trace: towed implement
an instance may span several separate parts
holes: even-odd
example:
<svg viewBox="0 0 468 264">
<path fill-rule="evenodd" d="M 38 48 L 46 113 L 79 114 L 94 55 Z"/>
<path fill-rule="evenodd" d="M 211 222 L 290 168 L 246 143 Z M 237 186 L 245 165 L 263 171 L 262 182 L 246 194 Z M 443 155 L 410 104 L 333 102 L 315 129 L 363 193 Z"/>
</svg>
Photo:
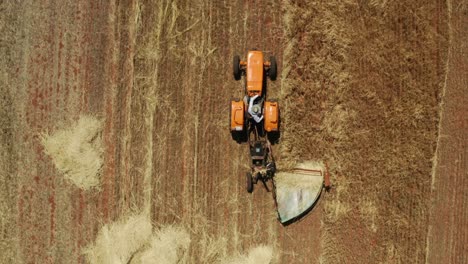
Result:
<svg viewBox="0 0 468 264">
<path fill-rule="evenodd" d="M 294 168 L 288 171 L 281 171 L 276 174 L 274 178 L 274 182 L 276 189 L 276 200 L 278 216 L 281 223 L 289 223 L 302 216 L 312 208 L 320 196 L 323 187 L 330 188 L 328 168 L 321 162 L 315 161 L 304 161 L 296 164 Z"/>
<path fill-rule="evenodd" d="M 250 171 L 246 173 L 246 190 L 251 194 L 254 185 L 260 180 L 266 188 L 266 181 L 273 180 L 273 196 L 277 205 L 278 217 L 281 223 L 288 223 L 300 217 L 312 208 L 319 196 L 324 185 L 324 176 L 328 176 L 324 169 L 323 164 L 319 162 L 305 162 L 299 163 L 290 171 L 278 172 L 272 152 L 272 143 L 277 143 L 280 136 L 280 113 L 278 99 L 268 99 L 266 95 L 267 79 L 276 80 L 277 74 L 276 58 L 272 56 L 265 60 L 263 51 L 253 50 L 248 52 L 246 60 L 241 60 L 239 56 L 233 56 L 233 74 L 235 80 L 240 80 L 245 75 L 244 97 L 231 99 L 230 118 L 230 131 L 232 137 L 237 143 L 248 143 L 251 160 Z"/>
</svg>

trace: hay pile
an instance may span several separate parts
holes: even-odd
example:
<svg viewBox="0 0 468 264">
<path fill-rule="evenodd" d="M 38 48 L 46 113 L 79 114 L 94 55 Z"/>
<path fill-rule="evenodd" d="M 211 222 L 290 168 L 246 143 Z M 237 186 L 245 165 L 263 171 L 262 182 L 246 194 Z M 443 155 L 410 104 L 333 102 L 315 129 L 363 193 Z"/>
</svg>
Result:
<svg viewBox="0 0 468 264">
<path fill-rule="evenodd" d="M 102 227 L 95 241 L 85 249 L 84 253 L 88 262 L 94 264 L 118 264 L 122 263 L 143 264 L 150 264 L 155 263 L 162 264 L 191 263 L 189 257 L 189 252 L 194 251 L 198 252 L 202 263 L 237 264 L 267 264 L 272 262 L 273 258 L 273 247 L 262 245 L 250 249 L 246 254 L 238 251 L 230 251 L 230 255 L 227 254 L 226 243 L 218 243 L 226 238 L 216 238 L 209 235 L 206 226 L 202 225 L 195 226 L 195 229 L 191 229 L 182 225 L 175 225 L 163 226 L 153 232 L 151 222 L 147 213 L 142 213 L 125 217 L 114 223 L 107 224 Z M 193 239 L 201 234 L 203 234 L 201 240 Z"/>
<path fill-rule="evenodd" d="M 189 233 L 184 228 L 175 226 L 170 226 L 157 230 L 147 243 L 150 245 L 130 262 L 136 264 L 165 263 L 175 263 L 186 262 L 188 255 L 188 250 L 191 241 Z"/>
<path fill-rule="evenodd" d="M 152 230 L 152 226 L 149 218 L 144 213 L 139 215 L 133 215 L 114 223 L 108 224 L 102 227 L 94 243 L 88 247 L 84 252 L 89 263 L 110 264 L 114 264 L 127 263 L 132 257 L 150 238 Z"/>
<path fill-rule="evenodd" d="M 41 141 L 44 148 L 45 153 L 49 155 L 58 170 L 64 174 L 65 179 L 69 180 L 74 184 L 80 188 L 86 190 L 99 185 L 99 178 L 103 163 L 103 152 L 101 135 L 102 127 L 102 122 L 93 116 L 83 116 L 69 128 L 61 129 L 50 135 L 46 134 L 42 135 Z"/>
<path fill-rule="evenodd" d="M 224 260 L 221 261 L 220 264 L 266 264 L 271 263 L 273 255 L 273 251 L 272 247 L 268 246 L 261 245 L 250 249 L 247 255 L 241 255 L 234 257 L 229 257 Z"/>
</svg>

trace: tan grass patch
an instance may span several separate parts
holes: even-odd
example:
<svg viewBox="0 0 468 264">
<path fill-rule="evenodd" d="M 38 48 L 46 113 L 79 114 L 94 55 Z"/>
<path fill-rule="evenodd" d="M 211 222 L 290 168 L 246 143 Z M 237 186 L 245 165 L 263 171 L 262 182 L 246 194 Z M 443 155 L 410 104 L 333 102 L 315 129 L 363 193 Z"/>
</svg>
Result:
<svg viewBox="0 0 468 264">
<path fill-rule="evenodd" d="M 81 116 L 79 120 L 73 124 L 70 128 L 61 129 L 52 134 L 43 134 L 41 140 L 45 153 L 51 157 L 55 166 L 60 172 L 64 174 L 64 178 L 70 181 L 78 187 L 85 190 L 95 187 L 99 185 L 99 177 L 103 163 L 103 152 L 101 135 L 102 127 L 102 122 L 93 116 Z"/>
<path fill-rule="evenodd" d="M 229 257 L 224 260 L 221 261 L 220 264 L 270 264 L 273 258 L 273 251 L 272 247 L 263 245 L 260 246 L 254 247 L 249 250 L 247 254 L 233 257 Z"/>
<path fill-rule="evenodd" d="M 379 215 L 378 210 L 376 203 L 373 199 L 368 198 L 359 203 L 359 208 L 361 215 L 361 216 L 364 221 L 364 222 L 369 229 L 375 233 L 378 230 L 376 222 Z"/>
<path fill-rule="evenodd" d="M 331 196 L 328 201 L 324 204 L 324 208 L 325 214 L 326 219 L 332 223 L 336 222 L 348 215 L 351 210 L 351 203 L 353 202 L 348 200 L 350 188 L 350 182 L 347 178 L 343 177 L 337 177 L 334 182 L 335 190 L 335 195 Z"/>
<path fill-rule="evenodd" d="M 331 222 L 335 222 L 347 215 L 351 210 L 351 209 L 348 203 L 335 199 L 336 200 L 327 201 L 324 206 L 325 212 L 327 217 Z"/>
<path fill-rule="evenodd" d="M 143 264 L 158 263 L 174 264 L 184 262 L 188 257 L 188 250 L 191 241 L 189 233 L 184 228 L 175 226 L 168 226 L 156 231 L 149 242 L 147 249 L 143 250 L 140 256 L 136 257 L 131 263 L 139 263 Z"/>
<path fill-rule="evenodd" d="M 219 259 L 225 257 L 227 251 L 228 241 L 227 237 L 219 236 L 215 236 L 207 232 L 207 226 L 196 226 L 198 227 L 194 234 L 192 234 L 194 238 L 197 237 L 202 237 L 198 241 L 194 239 L 194 243 L 191 246 L 192 250 L 196 252 L 201 263 L 215 263 Z"/>
<path fill-rule="evenodd" d="M 102 227 L 94 243 L 87 248 L 84 253 L 88 262 L 94 264 L 111 264 L 128 263 L 132 256 L 148 242 L 150 238 L 152 229 L 151 222 L 147 214 L 141 214 L 137 215 L 133 215 L 114 223 L 108 224 Z"/>
<path fill-rule="evenodd" d="M 126 263 L 139 264 L 162 263 L 166 264 L 185 263 L 209 263 L 230 264 L 271 263 L 273 258 L 273 250 L 271 246 L 260 245 L 252 248 L 246 253 L 237 250 L 228 251 L 228 238 L 221 236 L 214 236 L 208 231 L 209 227 L 200 220 L 195 220 L 198 224 L 190 228 L 188 222 L 177 225 L 162 226 L 152 233 L 152 227 L 148 212 L 135 215 L 131 215 L 116 222 L 103 226 L 99 232 L 95 242 L 87 247 L 84 253 L 88 262 L 92 264 L 99 263 Z M 196 251 L 197 259 L 191 259 L 190 252 Z"/>
<path fill-rule="evenodd" d="M 355 117 L 355 113 L 348 109 L 345 109 L 342 105 L 338 105 L 329 112 L 324 114 L 324 119 L 322 124 L 323 128 L 329 135 L 335 139 L 345 140 L 348 139 L 348 129 L 347 124 L 350 124 Z"/>
</svg>

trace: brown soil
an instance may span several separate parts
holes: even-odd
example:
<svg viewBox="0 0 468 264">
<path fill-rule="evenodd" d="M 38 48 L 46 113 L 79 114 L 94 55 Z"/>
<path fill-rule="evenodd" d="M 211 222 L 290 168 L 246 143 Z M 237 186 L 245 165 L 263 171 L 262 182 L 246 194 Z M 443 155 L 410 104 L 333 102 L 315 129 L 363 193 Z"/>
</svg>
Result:
<svg viewBox="0 0 468 264">
<path fill-rule="evenodd" d="M 441 117 L 439 131 L 438 146 L 435 157 L 432 183 L 431 212 L 427 244 L 426 263 L 468 263 L 468 196 L 467 192 L 468 188 L 468 138 L 467 134 L 468 128 L 468 59 L 466 55 L 468 51 L 468 26 L 468 6 L 462 1 L 452 1 L 449 6 L 450 14 L 450 47 L 447 66 L 447 73 L 441 110 Z"/>
<path fill-rule="evenodd" d="M 454 231 L 466 228 L 466 222 L 459 220 L 468 199 L 463 193 L 466 153 L 466 113 L 466 78 L 458 82 L 456 77 L 466 74 L 465 46 L 454 37 L 466 35 L 462 30 L 467 18 L 466 5 L 452 3 L 451 25 L 453 33 L 439 139 L 438 127 L 448 45 L 448 14 L 446 3 L 441 1 L 406 2 L 372 1 L 368 4 L 340 1 L 317 2 L 303 1 L 160 1 L 144 0 L 116 1 L 46 1 L 30 3 L 5 1 L 0 4 L 2 37 L 0 117 L 0 263 L 84 263 L 83 249 L 95 240 L 100 227 L 134 211 L 149 209 L 155 226 L 182 222 L 196 234 L 199 226 L 211 236 L 226 238 L 228 251 L 243 251 L 260 244 L 273 246 L 277 263 L 334 263 L 341 261 L 348 263 L 419 263 L 427 259 L 434 263 L 450 258 L 455 262 L 466 259 L 466 233 Z M 244 55 L 249 48 L 256 48 L 276 56 L 281 74 L 276 82 L 269 82 L 268 97 L 280 99 L 282 114 L 282 138 L 274 150 L 279 163 L 285 166 L 298 157 L 325 160 L 330 166 L 334 187 L 330 193 L 325 193 L 313 211 L 296 223 L 284 227 L 278 222 L 271 193 L 259 184 L 252 195 L 245 191 L 244 179 L 248 161 L 247 146 L 233 143 L 227 129 L 229 98 L 242 96 L 243 83 L 234 81 L 231 74 L 232 54 Z M 104 162 L 100 189 L 83 191 L 64 179 L 42 148 L 40 134 L 69 126 L 83 115 L 93 115 L 103 120 Z M 192 264 L 202 261 L 200 251 L 202 235 L 191 238 L 190 257 Z M 431 193 L 432 162 L 438 141 L 438 164 Z M 439 212 L 451 229 L 444 230 L 435 223 Z M 450 182 L 439 180 L 451 173 L 458 179 Z M 451 205 L 461 211 L 447 211 L 446 204 Z M 453 241 L 449 251 L 444 248 L 446 241 Z M 451 187 L 460 190 L 449 198 Z M 454 132 L 445 142 L 442 136 Z"/>
<path fill-rule="evenodd" d="M 1 226 L 2 242 L 0 252 L 0 263 L 61 263 L 83 262 L 81 251 L 86 244 L 94 238 L 101 222 L 105 220 L 102 213 L 109 208 L 113 211 L 113 207 L 102 203 L 102 193 L 82 191 L 64 180 L 57 171 L 41 145 L 40 134 L 62 128 L 78 118 L 82 114 L 104 115 L 102 100 L 105 88 L 109 86 L 107 71 L 113 67 L 107 60 L 112 49 L 108 46 L 110 7 L 99 2 L 49 1 L 21 2 L 5 1 L 1 3 L 2 15 L 2 52 L 2 88 L 1 116 L 2 120 L 1 161 L 1 207 L 2 222 Z"/>
</svg>

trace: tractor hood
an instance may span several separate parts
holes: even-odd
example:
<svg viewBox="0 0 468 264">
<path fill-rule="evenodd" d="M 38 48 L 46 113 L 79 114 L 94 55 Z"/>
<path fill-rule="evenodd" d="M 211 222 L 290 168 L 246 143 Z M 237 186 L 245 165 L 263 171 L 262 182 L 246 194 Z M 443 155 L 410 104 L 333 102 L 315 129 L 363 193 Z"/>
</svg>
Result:
<svg viewBox="0 0 468 264">
<path fill-rule="evenodd" d="M 281 223 L 287 223 L 302 216 L 312 208 L 319 197 L 323 187 L 325 170 L 322 162 L 304 162 L 296 165 L 291 171 L 285 172 L 277 172 L 274 178 L 276 193 L 276 199 L 278 216 Z"/>
</svg>

